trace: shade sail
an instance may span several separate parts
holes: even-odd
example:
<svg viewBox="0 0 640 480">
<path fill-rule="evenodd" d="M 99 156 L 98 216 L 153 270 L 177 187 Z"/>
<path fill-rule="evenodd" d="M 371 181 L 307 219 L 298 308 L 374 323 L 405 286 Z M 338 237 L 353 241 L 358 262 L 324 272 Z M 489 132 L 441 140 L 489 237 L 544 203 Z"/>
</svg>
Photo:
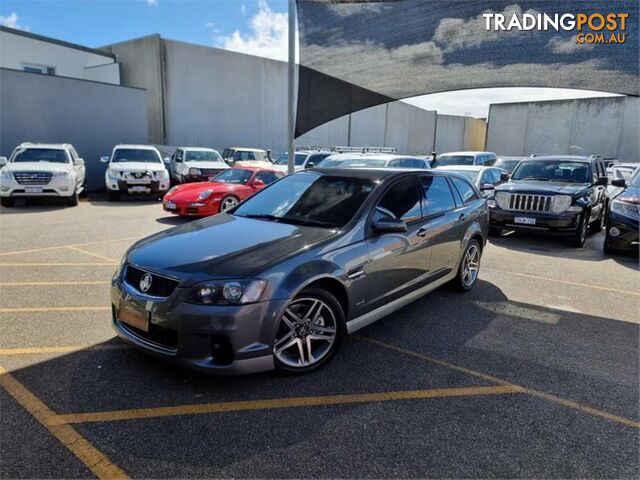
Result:
<svg viewBox="0 0 640 480">
<path fill-rule="evenodd" d="M 300 56 L 296 132 L 296 137 L 328 121 L 358 110 L 383 103 L 419 95 L 454 90 L 491 87 L 546 87 L 582 89 L 633 95 L 639 95 L 638 25 L 639 1 L 576 0 L 562 1 L 534 0 L 523 1 L 437 0 L 403 0 L 378 2 L 345 0 L 297 0 Z M 553 21 L 565 14 L 590 14 L 628 13 L 623 31 L 619 16 L 616 30 L 596 32 L 585 25 L 581 31 L 549 28 L 545 30 L 487 30 L 487 19 L 482 14 L 503 14 L 506 27 L 514 15 L 522 22 L 526 16 L 530 22 L 545 15 Z M 624 43 L 609 44 L 577 43 L 579 33 L 602 33 L 607 41 L 611 34 L 626 34 Z"/>
</svg>

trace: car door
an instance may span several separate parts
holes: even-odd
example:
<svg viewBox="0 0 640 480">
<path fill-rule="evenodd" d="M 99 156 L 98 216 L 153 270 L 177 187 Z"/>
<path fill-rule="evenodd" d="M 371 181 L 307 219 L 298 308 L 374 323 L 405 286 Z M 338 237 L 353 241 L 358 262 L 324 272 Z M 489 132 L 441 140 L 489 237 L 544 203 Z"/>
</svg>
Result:
<svg viewBox="0 0 640 480">
<path fill-rule="evenodd" d="M 423 285 L 429 270 L 430 260 L 430 253 L 426 247 L 425 239 L 426 223 L 422 217 L 422 195 L 415 175 L 399 179 L 389 187 L 377 203 L 370 222 L 382 217 L 402 218 L 407 224 L 407 231 L 402 233 L 375 234 L 369 227 L 367 242 L 369 261 L 362 269 L 368 278 L 369 286 L 362 312 L 370 311 L 407 294 Z"/>
<path fill-rule="evenodd" d="M 72 164 L 72 168 L 74 169 L 76 177 L 76 189 L 84 185 L 86 173 L 86 165 L 78 165 L 77 161 L 79 157 L 75 149 L 71 148 L 69 151 L 71 159 Z"/>
<path fill-rule="evenodd" d="M 431 251 L 430 280 L 435 280 L 451 272 L 457 265 L 457 257 L 460 246 L 460 241 L 464 233 L 465 215 L 468 215 L 461 201 L 456 202 L 450 181 L 445 175 L 422 175 L 421 184 L 424 191 L 424 197 L 423 212 L 428 224 L 425 240 Z"/>
</svg>

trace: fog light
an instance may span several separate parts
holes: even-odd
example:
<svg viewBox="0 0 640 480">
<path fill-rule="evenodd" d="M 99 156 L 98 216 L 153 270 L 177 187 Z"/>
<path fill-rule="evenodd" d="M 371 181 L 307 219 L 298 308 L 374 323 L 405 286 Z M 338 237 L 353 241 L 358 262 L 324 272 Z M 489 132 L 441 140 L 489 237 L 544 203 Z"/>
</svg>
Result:
<svg viewBox="0 0 640 480">
<path fill-rule="evenodd" d="M 62 191 L 68 191 L 68 187 L 66 186 L 61 186 L 60 189 Z"/>
<path fill-rule="evenodd" d="M 609 233 L 611 236 L 616 237 L 620 235 L 621 231 L 616 227 L 612 227 L 611 229 L 610 227 Z"/>
<path fill-rule="evenodd" d="M 9 187 L 2 187 L 1 186 L 0 191 L 4 192 L 9 191 Z"/>
</svg>

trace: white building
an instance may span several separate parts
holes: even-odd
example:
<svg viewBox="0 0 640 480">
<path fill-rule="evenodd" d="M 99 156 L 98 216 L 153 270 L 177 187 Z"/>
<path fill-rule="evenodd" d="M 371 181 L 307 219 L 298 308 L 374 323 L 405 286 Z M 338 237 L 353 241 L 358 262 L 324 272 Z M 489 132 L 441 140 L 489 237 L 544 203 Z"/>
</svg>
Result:
<svg viewBox="0 0 640 480">
<path fill-rule="evenodd" d="M 0 27 L 0 68 L 25 71 L 29 72 L 88 80 L 120 85 L 120 66 L 114 54 L 104 51 L 90 48 L 6 27 Z"/>
</svg>

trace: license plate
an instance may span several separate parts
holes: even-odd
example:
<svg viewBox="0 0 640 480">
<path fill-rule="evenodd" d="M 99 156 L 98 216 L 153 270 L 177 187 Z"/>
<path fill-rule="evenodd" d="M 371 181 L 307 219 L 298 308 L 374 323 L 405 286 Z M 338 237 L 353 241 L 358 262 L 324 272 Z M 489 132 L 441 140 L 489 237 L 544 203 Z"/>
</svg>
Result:
<svg viewBox="0 0 640 480">
<path fill-rule="evenodd" d="M 166 202 L 165 207 L 166 208 L 170 210 L 175 210 L 176 208 L 176 204 L 172 202 Z"/>
<path fill-rule="evenodd" d="M 532 217 L 514 217 L 514 222 L 518 224 L 531 225 L 535 225 L 536 223 L 536 218 Z"/>
<path fill-rule="evenodd" d="M 42 193 L 43 191 L 43 187 L 25 187 L 25 193 Z"/>
<path fill-rule="evenodd" d="M 131 186 L 130 189 L 134 192 L 146 192 L 147 188 L 148 187 L 142 186 Z"/>
<path fill-rule="evenodd" d="M 125 305 L 121 307 L 118 317 L 120 321 L 146 332 L 150 331 L 149 330 L 149 322 L 148 313 L 130 307 Z"/>
</svg>

